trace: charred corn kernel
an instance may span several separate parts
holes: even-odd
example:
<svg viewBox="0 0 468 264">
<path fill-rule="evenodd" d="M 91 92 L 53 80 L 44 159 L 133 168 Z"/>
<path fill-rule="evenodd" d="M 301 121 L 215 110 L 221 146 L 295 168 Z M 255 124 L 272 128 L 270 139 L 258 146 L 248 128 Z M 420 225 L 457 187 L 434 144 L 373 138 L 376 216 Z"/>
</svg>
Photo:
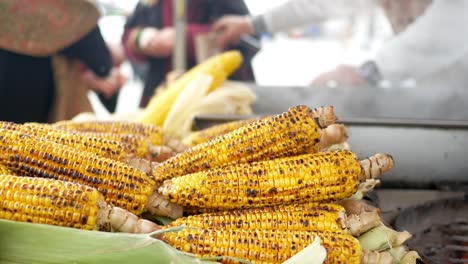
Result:
<svg viewBox="0 0 468 264">
<path fill-rule="evenodd" d="M 237 209 L 296 203 L 336 201 L 347 198 L 356 193 L 359 182 L 366 180 L 366 167 L 361 167 L 360 163 L 351 151 L 341 151 L 311 154 L 250 163 L 236 164 L 190 174 L 165 181 L 158 191 L 171 201 L 184 206 L 191 206 L 203 208 L 230 209 Z M 382 154 L 377 155 L 365 161 L 374 160 L 370 166 L 368 162 L 367 167 L 379 167 L 381 170 L 375 170 L 371 177 L 376 177 L 392 168 L 393 162 L 390 157 Z"/>
<path fill-rule="evenodd" d="M 154 183 L 148 175 L 121 162 L 101 157 L 97 155 L 59 144 L 34 138 L 24 133 L 8 130 L 0 129 L 0 163 L 9 168 L 14 174 L 21 175 L 56 179 L 80 183 L 97 188 L 104 196 L 107 202 L 137 214 L 142 213 L 147 200 L 153 189 Z"/>
<path fill-rule="evenodd" d="M 114 121 L 94 121 L 86 122 L 66 121 L 62 121 L 52 125 L 56 128 L 70 130 L 103 133 L 128 134 L 135 135 L 139 135 L 146 138 L 148 142 L 156 146 L 163 145 L 163 136 L 162 131 L 160 127 L 147 124 L 143 124 L 134 122 Z"/>
<path fill-rule="evenodd" d="M 53 142 L 65 145 L 88 152 L 94 153 L 103 157 L 109 158 L 121 161 L 123 161 L 129 156 L 137 155 L 136 151 L 134 151 L 128 146 L 115 141 L 99 137 L 87 135 L 82 135 L 71 132 L 55 129 L 50 126 L 42 124 L 28 124 L 26 125 L 12 124 L 0 122 L 0 127 L 5 129 L 12 130 L 28 134 L 36 138 Z"/>
<path fill-rule="evenodd" d="M 360 264 L 361 250 L 358 239 L 346 234 L 340 234 L 327 231 L 323 232 L 305 231 L 275 230 L 262 229 L 250 230 L 201 229 L 195 228 L 187 228 L 175 233 L 165 233 L 163 239 L 169 244 L 179 250 L 205 257 L 211 257 L 224 256 L 238 258 L 250 261 L 253 263 L 282 263 L 312 243 L 317 235 L 321 240 L 322 246 L 326 247 L 327 253 L 325 263 L 333 264 L 337 263 Z M 232 263 L 224 258 L 223 263 Z"/>
<path fill-rule="evenodd" d="M 194 146 L 203 143 L 212 139 L 218 136 L 223 135 L 248 124 L 259 120 L 257 119 L 249 119 L 247 120 L 240 120 L 226 123 L 213 126 L 193 133 L 183 139 L 183 143 L 189 146 Z"/>
<path fill-rule="evenodd" d="M 169 226 L 182 226 L 202 228 L 239 229 L 246 230 L 265 229 L 299 231 L 332 231 L 338 233 L 346 233 L 345 219 L 347 218 L 343 207 L 340 211 L 330 210 L 330 208 L 335 208 L 340 206 L 323 204 L 325 205 L 309 206 L 300 205 L 296 206 L 289 206 L 267 207 L 257 209 L 235 210 L 216 213 L 196 215 L 180 218 L 172 222 Z"/>
<path fill-rule="evenodd" d="M 342 212 L 343 210 L 347 211 L 342 206 L 334 203 L 322 203 L 314 202 L 312 203 L 301 203 L 303 204 L 296 203 L 289 205 L 284 205 L 264 207 L 262 208 L 266 210 L 280 211 L 291 208 L 302 208 L 302 210 L 307 210 L 311 208 L 316 208 L 332 212 Z M 225 210 L 213 208 L 186 207 L 184 207 L 184 213 L 189 216 L 192 215 L 207 214 L 220 213 L 225 211 Z M 247 211 L 250 209 L 242 209 Z"/>
<path fill-rule="evenodd" d="M 143 136 L 134 134 L 125 134 L 109 133 L 78 131 L 74 133 L 84 137 L 97 138 L 101 138 L 104 140 L 116 142 L 121 145 L 123 145 L 124 151 L 129 154 L 134 155 L 141 158 L 147 158 L 150 153 L 150 144 L 147 139 Z"/>
<path fill-rule="evenodd" d="M 98 211 L 97 204 L 98 200 L 103 200 L 102 196 L 98 191 L 93 188 L 83 185 L 60 181 L 45 179 L 3 175 L 0 178 L 0 218 L 9 220 L 47 224 L 78 228 L 90 230 L 97 229 L 97 221 Z"/>
<path fill-rule="evenodd" d="M 151 99 L 148 105 L 137 119 L 138 122 L 162 126 L 171 108 L 178 96 L 193 79 L 196 76 L 200 73 L 206 74 L 211 76 L 214 78 L 208 91 L 212 91 L 221 85 L 225 79 L 241 65 L 243 59 L 241 53 L 237 51 L 229 51 L 213 57 L 194 67 L 172 83 L 168 85 L 165 91 Z"/>
<path fill-rule="evenodd" d="M 319 129 L 315 122 L 311 109 L 305 106 L 297 106 L 282 114 L 275 116 L 262 119 L 239 128 L 231 132 L 204 143 L 195 146 L 173 157 L 153 169 L 153 175 L 157 181 L 161 181 L 175 177 L 197 172 L 225 165 L 231 163 L 242 163 L 275 158 L 302 154 L 307 152 L 320 141 L 320 134 Z"/>
<path fill-rule="evenodd" d="M 149 233 L 161 228 L 154 223 L 140 219 L 136 216 L 120 208 L 114 207 L 106 203 L 102 194 L 94 188 L 84 185 L 52 179 L 36 178 L 6 175 L 0 175 L 0 219 L 4 219 L 16 221 L 37 223 L 70 227 L 91 230 L 116 231 L 134 233 Z"/>
</svg>

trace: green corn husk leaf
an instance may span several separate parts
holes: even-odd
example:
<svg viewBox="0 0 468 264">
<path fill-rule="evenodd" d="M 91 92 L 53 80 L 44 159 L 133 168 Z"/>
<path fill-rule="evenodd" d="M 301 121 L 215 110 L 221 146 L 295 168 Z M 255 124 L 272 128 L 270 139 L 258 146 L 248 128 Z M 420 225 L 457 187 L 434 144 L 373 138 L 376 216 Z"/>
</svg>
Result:
<svg viewBox="0 0 468 264">
<path fill-rule="evenodd" d="M 153 264 L 175 263 L 202 264 L 215 263 L 201 260 L 178 251 L 160 240 L 153 238 L 151 234 L 140 234 L 110 233 L 94 231 L 88 231 L 48 225 L 26 223 L 4 220 L 0 220 L 0 263 L 28 264 L 32 263 L 41 264 L 64 264 L 68 263 L 81 264 L 98 264 L 109 263 L 116 264 L 123 263 Z"/>
</svg>

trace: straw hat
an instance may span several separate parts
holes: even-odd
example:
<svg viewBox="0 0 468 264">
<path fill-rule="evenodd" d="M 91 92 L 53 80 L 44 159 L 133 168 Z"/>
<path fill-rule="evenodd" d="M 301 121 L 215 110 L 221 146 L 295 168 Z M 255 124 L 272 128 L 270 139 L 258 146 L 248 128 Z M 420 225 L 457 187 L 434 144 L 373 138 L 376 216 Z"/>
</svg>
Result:
<svg viewBox="0 0 468 264">
<path fill-rule="evenodd" d="M 22 54 L 33 56 L 48 56 L 77 41 L 89 32 L 95 27 L 100 16 L 100 14 L 93 0 L 0 0 L 0 48 Z"/>
</svg>

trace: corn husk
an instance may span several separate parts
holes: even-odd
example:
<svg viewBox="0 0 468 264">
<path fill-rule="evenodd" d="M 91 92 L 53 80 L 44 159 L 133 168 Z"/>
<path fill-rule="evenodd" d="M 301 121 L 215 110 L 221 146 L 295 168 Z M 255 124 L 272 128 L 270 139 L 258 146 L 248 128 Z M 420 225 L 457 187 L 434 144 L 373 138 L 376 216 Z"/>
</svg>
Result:
<svg viewBox="0 0 468 264">
<path fill-rule="evenodd" d="M 174 249 L 160 240 L 154 238 L 149 234 L 138 234 L 110 233 L 95 231 L 88 231 L 48 225 L 26 223 L 4 220 L 0 220 L 0 263 L 28 264 L 32 263 L 41 264 L 57 264 L 74 263 L 78 264 L 131 263 L 145 264 L 150 263 L 158 264 L 171 263 L 215 263 L 200 260 Z"/>
<path fill-rule="evenodd" d="M 283 263 L 284 264 L 321 264 L 325 261 L 327 254 L 326 250 L 321 244 L 320 238 L 319 237 L 315 237 L 314 242 L 310 245 L 302 250 L 298 253 Z"/>
</svg>

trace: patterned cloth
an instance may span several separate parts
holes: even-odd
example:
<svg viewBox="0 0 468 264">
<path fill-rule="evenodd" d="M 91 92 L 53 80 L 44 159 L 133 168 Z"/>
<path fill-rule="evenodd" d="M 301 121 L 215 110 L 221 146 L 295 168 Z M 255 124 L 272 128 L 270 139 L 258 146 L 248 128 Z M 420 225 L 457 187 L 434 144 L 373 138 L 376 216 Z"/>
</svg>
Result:
<svg viewBox="0 0 468 264">
<path fill-rule="evenodd" d="M 24 55 L 41 56 L 48 56 L 69 45 L 77 41 L 90 31 L 97 23 L 99 17 L 99 13 L 92 1 L 84 0 L 3 0 L 0 3 L 0 48 Z"/>
</svg>

